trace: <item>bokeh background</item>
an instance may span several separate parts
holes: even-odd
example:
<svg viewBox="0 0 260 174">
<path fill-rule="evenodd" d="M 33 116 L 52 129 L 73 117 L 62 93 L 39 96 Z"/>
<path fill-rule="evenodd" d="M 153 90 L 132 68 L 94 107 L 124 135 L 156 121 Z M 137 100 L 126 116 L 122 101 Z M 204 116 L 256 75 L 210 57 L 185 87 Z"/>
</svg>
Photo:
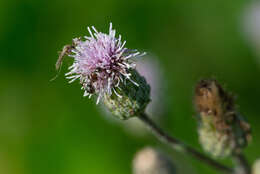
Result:
<svg viewBox="0 0 260 174">
<path fill-rule="evenodd" d="M 161 91 L 167 94 L 159 96 L 161 101 L 167 101 L 164 107 L 164 111 L 159 115 L 163 118 L 160 124 L 170 133 L 199 149 L 192 99 L 194 86 L 199 79 L 213 77 L 217 78 L 226 88 L 236 94 L 240 112 L 247 117 L 253 128 L 253 141 L 245 151 L 246 155 L 251 163 L 260 156 L 260 112 L 259 108 L 260 92 L 260 58 L 259 53 L 260 21 L 259 13 L 260 5 L 257 1 L 227 0 L 208 1 L 204 0 L 194 1 L 172 0 L 90 0 L 75 0 L 71 1 L 57 0 L 0 0 L 0 72 L 1 76 L 0 85 L 0 174 L 131 174 L 132 159 L 137 150 L 147 145 L 161 148 L 173 158 L 180 173 L 216 174 L 215 171 L 201 163 L 185 155 L 172 151 L 157 141 L 148 132 L 146 136 L 137 136 L 127 131 L 122 125 L 109 120 L 94 101 L 82 97 L 83 93 L 78 83 L 68 84 L 64 76 L 70 63 L 69 59 L 65 60 L 60 76 L 54 81 L 50 83 L 50 79 L 56 75 L 54 64 L 63 45 L 71 43 L 71 38 L 87 35 L 86 26 L 94 25 L 100 31 L 107 32 L 110 21 L 127 42 L 126 46 L 144 51 L 159 63 L 163 73 L 159 86 L 167 84 Z M 230 160 L 224 160 L 226 164 L 231 164 Z"/>
</svg>

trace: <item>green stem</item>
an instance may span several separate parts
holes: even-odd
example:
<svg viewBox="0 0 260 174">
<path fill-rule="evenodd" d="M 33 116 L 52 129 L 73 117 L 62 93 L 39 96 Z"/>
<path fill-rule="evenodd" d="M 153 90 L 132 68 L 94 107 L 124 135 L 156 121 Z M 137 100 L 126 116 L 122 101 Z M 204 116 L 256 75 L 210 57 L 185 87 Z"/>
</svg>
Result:
<svg viewBox="0 0 260 174">
<path fill-rule="evenodd" d="M 225 173 L 229 174 L 233 173 L 233 169 L 230 168 L 220 163 L 205 155 L 201 153 L 195 149 L 187 145 L 181 141 L 171 136 L 170 136 L 160 128 L 144 113 L 142 113 L 138 118 L 146 124 L 148 128 L 150 128 L 153 133 L 163 142 L 167 144 L 175 150 L 180 151 L 192 156 L 197 159 L 203 162 L 216 169 Z"/>
<path fill-rule="evenodd" d="M 233 154 L 233 156 L 232 157 L 236 167 L 235 168 L 235 172 L 233 173 L 238 174 L 251 174 L 251 170 L 250 166 L 248 162 L 244 156 L 243 154 Z"/>
</svg>

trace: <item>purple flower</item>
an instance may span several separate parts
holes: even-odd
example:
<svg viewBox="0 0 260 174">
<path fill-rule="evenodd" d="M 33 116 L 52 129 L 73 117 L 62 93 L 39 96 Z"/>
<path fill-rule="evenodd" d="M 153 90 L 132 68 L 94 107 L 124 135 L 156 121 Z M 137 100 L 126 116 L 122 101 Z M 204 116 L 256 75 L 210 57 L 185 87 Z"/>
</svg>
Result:
<svg viewBox="0 0 260 174">
<path fill-rule="evenodd" d="M 109 96 L 113 93 L 120 97 L 120 96 L 116 91 L 116 89 L 120 90 L 119 84 L 126 80 L 130 80 L 134 83 L 131 79 L 131 75 L 128 69 L 135 68 L 135 64 L 130 60 L 131 58 L 144 55 L 145 53 L 141 54 L 135 50 L 130 50 L 124 47 L 126 42 L 127 41 L 122 42 L 120 34 L 117 39 L 115 35 L 116 31 L 112 29 L 112 23 L 110 23 L 109 34 L 98 32 L 92 25 L 93 34 L 89 26 L 88 29 L 90 36 L 85 36 L 84 39 L 78 38 L 73 39 L 73 45 L 70 56 L 74 58 L 74 62 L 72 66 L 69 67 L 70 72 L 66 74 L 67 78 L 70 79 L 70 83 L 78 79 L 79 79 L 83 89 L 85 90 L 84 96 L 88 96 L 90 97 L 94 94 L 98 95 L 97 100 L 97 104 L 104 95 L 109 95 Z"/>
</svg>

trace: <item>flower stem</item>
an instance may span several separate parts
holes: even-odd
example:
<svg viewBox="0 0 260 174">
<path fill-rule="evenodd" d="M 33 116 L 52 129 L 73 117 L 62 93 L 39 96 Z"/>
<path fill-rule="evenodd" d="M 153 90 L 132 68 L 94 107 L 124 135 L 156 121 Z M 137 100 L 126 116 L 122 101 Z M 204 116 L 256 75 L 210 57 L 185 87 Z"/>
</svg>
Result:
<svg viewBox="0 0 260 174">
<path fill-rule="evenodd" d="M 238 174 L 249 174 L 251 173 L 251 169 L 249 164 L 247 160 L 246 159 L 243 154 L 233 154 L 233 156 L 232 157 L 236 167 L 235 168 L 235 172 L 233 173 Z"/>
<path fill-rule="evenodd" d="M 160 128 L 144 113 L 142 113 L 138 118 L 143 121 L 159 139 L 170 146 L 175 150 L 187 153 L 188 154 L 201 161 L 218 170 L 226 173 L 229 174 L 233 173 L 233 169 L 230 168 L 224 165 L 201 153 L 195 149 L 185 144 L 181 141 L 171 136 L 170 136 Z"/>
</svg>

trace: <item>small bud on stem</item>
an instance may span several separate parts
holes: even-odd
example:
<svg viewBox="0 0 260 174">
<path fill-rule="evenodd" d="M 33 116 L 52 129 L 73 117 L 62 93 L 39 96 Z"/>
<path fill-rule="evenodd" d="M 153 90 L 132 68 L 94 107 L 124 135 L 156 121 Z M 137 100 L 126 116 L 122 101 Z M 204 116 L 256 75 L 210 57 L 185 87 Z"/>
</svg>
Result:
<svg viewBox="0 0 260 174">
<path fill-rule="evenodd" d="M 242 154 L 242 149 L 247 146 L 248 143 L 251 138 L 251 130 L 250 126 L 243 118 L 235 109 L 234 99 L 230 94 L 224 91 L 224 90 L 216 80 L 201 80 L 196 87 L 194 100 L 196 109 L 199 114 L 198 121 L 199 119 L 199 125 L 198 129 L 200 142 L 204 150 L 210 154 L 215 157 L 226 157 L 231 156 L 236 164 L 236 173 L 243 174 L 250 174 L 250 167 L 245 159 Z"/>
<path fill-rule="evenodd" d="M 134 158 L 133 163 L 133 174 L 175 174 L 176 172 L 176 170 L 172 162 L 168 157 L 154 149 L 150 147 L 146 147 L 138 152 L 137 153 Z"/>
<path fill-rule="evenodd" d="M 146 114 L 142 113 L 138 118 L 151 130 L 154 135 L 158 137 L 159 140 L 167 144 L 172 148 L 177 151 L 179 151 L 191 156 L 218 170 L 226 173 L 229 174 L 233 173 L 233 169 L 230 168 L 220 163 L 198 151 L 190 146 L 187 145 L 180 140 L 173 137 L 169 135 L 157 126 Z"/>
<path fill-rule="evenodd" d="M 211 154 L 216 157 L 225 157 L 230 155 L 233 153 L 240 153 L 243 147 L 245 147 L 250 139 L 251 136 L 250 131 L 250 126 L 235 109 L 234 101 L 232 96 L 228 93 L 224 91 L 222 87 L 218 84 L 216 80 L 202 80 L 197 84 L 195 91 L 195 105 L 196 109 L 199 114 L 199 125 L 198 132 L 199 130 L 200 141 L 204 149 Z"/>
</svg>

